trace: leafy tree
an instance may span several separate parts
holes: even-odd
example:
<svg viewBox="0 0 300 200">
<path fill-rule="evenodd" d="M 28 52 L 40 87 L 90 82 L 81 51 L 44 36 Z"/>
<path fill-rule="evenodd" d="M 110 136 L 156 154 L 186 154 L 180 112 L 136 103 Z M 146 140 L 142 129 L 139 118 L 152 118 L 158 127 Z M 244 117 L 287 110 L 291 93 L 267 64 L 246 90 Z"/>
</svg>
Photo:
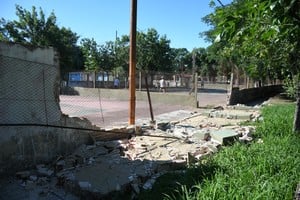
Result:
<svg viewBox="0 0 300 200">
<path fill-rule="evenodd" d="M 183 72 L 189 69 L 191 69 L 192 65 L 192 57 L 189 51 L 185 48 L 172 48 L 171 50 L 172 62 L 172 66 L 174 66 L 174 71 L 177 72 Z"/>
<path fill-rule="evenodd" d="M 151 28 L 153 29 L 149 29 L 147 33 L 139 32 L 137 34 L 137 66 L 140 70 L 147 71 L 169 71 L 172 69 L 171 60 L 171 50 L 170 45 L 169 47 L 170 41 L 164 36 L 160 37 L 155 29 Z"/>
<path fill-rule="evenodd" d="M 156 30 L 152 28 L 147 31 L 147 33 L 137 32 L 137 68 L 142 71 L 147 73 L 157 71 L 166 71 L 170 72 L 173 71 L 172 64 L 172 58 L 173 54 L 170 45 L 170 41 L 164 36 L 160 37 Z M 109 68 L 113 70 L 116 74 L 123 74 L 128 73 L 129 63 L 129 35 L 124 35 L 119 38 L 116 38 L 115 46 L 111 43 L 110 48 L 108 44 L 102 48 L 103 55 L 107 55 L 106 58 L 114 58 L 109 60 L 104 63 L 110 63 Z"/>
<path fill-rule="evenodd" d="M 294 23 L 298 20 L 295 17 L 291 20 L 289 16 L 298 16 L 299 12 L 292 14 L 286 15 L 286 13 L 292 10 L 296 12 L 296 8 L 300 4 L 288 1 L 269 1 L 265 0 L 259 1 L 255 1 L 245 0 L 247 1 L 236 0 L 230 5 L 223 7 L 217 7 L 214 14 L 205 17 L 204 20 L 214 25 L 214 28 L 205 34 L 210 40 L 219 42 L 223 45 L 219 53 L 232 60 L 241 68 L 247 72 L 251 76 L 255 78 L 265 79 L 268 75 L 277 78 L 281 78 L 291 72 L 291 68 L 287 65 L 291 59 L 291 51 L 296 46 L 297 40 L 294 36 L 299 35 L 299 23 Z M 235 59 L 232 59 L 232 55 L 235 55 Z"/>
<path fill-rule="evenodd" d="M 2 18 L 1 17 L 0 24 L 0 39 L 3 41 L 11 41 L 26 44 L 45 47 L 52 46 L 57 49 L 60 55 L 60 65 L 62 77 L 66 77 L 63 75 L 72 68 L 80 68 L 81 64 L 82 64 L 80 60 L 81 56 L 80 52 L 76 44 L 79 37 L 69 29 L 64 27 L 60 28 L 56 25 L 56 17 L 53 11 L 47 19 L 44 13 L 40 7 L 39 14 L 33 5 L 31 12 L 24 9 L 20 6 L 16 4 L 16 15 L 20 19 L 12 21 L 8 21 Z"/>
<path fill-rule="evenodd" d="M 56 35 L 52 34 L 49 35 L 49 38 L 52 38 L 53 40 L 50 45 L 51 46 L 55 47 L 58 51 L 60 56 L 60 65 L 62 77 L 66 80 L 68 76 L 68 72 L 75 70 L 81 70 L 83 67 L 83 55 L 80 49 L 77 45 L 78 38 L 77 34 L 73 32 L 69 29 L 64 27 L 61 28 L 56 31 L 58 31 Z"/>
<path fill-rule="evenodd" d="M 218 70 L 218 64 L 216 59 L 214 56 L 214 54 L 208 54 L 208 51 L 202 48 L 198 48 L 196 52 L 197 57 L 196 62 L 198 66 L 198 71 L 199 71 L 201 76 L 207 76 L 210 81 L 215 81 L 215 77 L 217 76 Z"/>
<path fill-rule="evenodd" d="M 209 62 L 216 63 L 217 63 L 218 69 L 217 67 L 217 72 L 219 76 L 225 76 L 227 81 L 228 80 L 229 80 L 231 72 L 232 72 L 232 65 L 229 61 L 231 60 L 229 58 L 224 56 L 221 54 L 220 54 L 219 50 L 222 45 L 221 43 L 213 43 L 213 44 L 206 48 L 206 61 L 204 64 L 204 68 L 205 66 L 205 65 L 209 65 Z"/>
<path fill-rule="evenodd" d="M 112 71 L 115 65 L 115 58 L 114 43 L 112 41 L 108 41 L 110 42 L 106 42 L 104 45 L 100 45 L 99 49 L 100 65 L 101 69 L 107 71 L 105 70 Z"/>
<path fill-rule="evenodd" d="M 251 76 L 262 80 L 269 76 L 272 78 L 287 78 L 297 76 L 300 68 L 299 63 L 300 43 L 299 44 L 300 28 L 300 2 L 296 1 L 284 0 L 280 1 L 274 0 L 261 0 L 257 1 L 247 0 L 236 0 L 231 4 L 224 7 L 216 7 L 215 12 L 204 19 L 214 27 L 205 34 L 211 41 L 219 42 L 223 45 L 219 52 L 241 68 Z M 298 125 L 300 131 L 300 112 L 296 112 L 295 125 Z M 300 102 L 298 97 L 299 108 Z"/>
<path fill-rule="evenodd" d="M 123 35 L 121 38 L 117 38 L 116 40 L 115 51 L 115 70 L 117 74 L 128 74 L 129 66 L 129 36 L 127 35 Z"/>
<path fill-rule="evenodd" d="M 80 47 L 84 57 L 84 67 L 86 71 L 99 71 L 100 67 L 100 58 L 99 53 L 98 46 L 96 42 L 93 38 L 91 39 L 85 38 L 81 40 L 80 45 L 81 45 Z"/>
<path fill-rule="evenodd" d="M 26 44 L 41 46 L 48 46 L 50 42 L 48 36 L 55 33 L 57 29 L 56 22 L 56 18 L 53 12 L 50 15 L 47 20 L 41 8 L 39 14 L 38 14 L 34 5 L 32 8 L 32 12 L 27 11 L 20 6 L 16 4 L 16 14 L 20 21 L 13 20 L 15 21 L 7 21 L 2 18 L 1 21 L 1 33 L 3 37 L 4 37 L 6 41 L 11 41 Z"/>
<path fill-rule="evenodd" d="M 81 51 L 83 52 L 84 60 L 84 66 L 86 71 L 93 71 L 97 72 L 102 71 L 113 71 L 113 70 L 115 66 L 115 46 L 113 42 L 111 41 L 106 43 L 102 45 L 98 45 L 96 41 L 92 39 L 85 38 L 81 40 Z"/>
</svg>

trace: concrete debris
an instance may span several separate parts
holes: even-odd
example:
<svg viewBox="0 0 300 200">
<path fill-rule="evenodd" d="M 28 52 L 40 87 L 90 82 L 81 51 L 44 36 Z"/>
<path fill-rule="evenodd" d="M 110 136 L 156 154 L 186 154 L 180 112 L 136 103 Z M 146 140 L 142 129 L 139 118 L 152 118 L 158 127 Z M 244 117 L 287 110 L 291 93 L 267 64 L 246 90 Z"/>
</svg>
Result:
<svg viewBox="0 0 300 200">
<path fill-rule="evenodd" d="M 99 198 L 110 196 L 114 191 L 122 192 L 130 190 L 133 196 L 138 194 L 143 190 L 151 190 L 157 178 L 170 171 L 183 170 L 188 166 L 197 164 L 205 157 L 218 152 L 222 145 L 233 142 L 237 140 L 249 142 L 253 140 L 253 135 L 254 127 L 248 126 L 240 126 L 239 123 L 248 120 L 256 120 L 260 117 L 260 113 L 256 110 L 250 112 L 245 110 L 241 111 L 236 109 L 225 109 L 221 106 L 207 112 L 186 114 L 184 119 L 170 122 L 166 120 L 166 115 L 161 121 L 157 120 L 156 126 L 148 125 L 145 121 L 141 126 L 122 128 L 118 131 L 115 127 L 112 131 L 121 132 L 130 132 L 135 133 L 133 137 L 124 139 L 109 141 L 96 141 L 92 144 L 79 146 L 71 155 L 60 156 L 52 163 L 48 165 L 42 164 L 37 165 L 35 170 L 17 172 L 16 177 L 25 188 L 44 187 L 48 185 L 53 194 L 60 193 L 53 187 L 73 193 L 79 198 L 83 198 L 83 193 L 86 199 L 88 195 Z M 39 195 L 49 194 L 50 191 L 40 190 Z"/>
<path fill-rule="evenodd" d="M 143 184 L 142 188 L 146 190 L 151 190 L 157 178 L 158 178 L 167 172 L 159 172 L 161 173 L 157 173 L 152 176 Z"/>
<path fill-rule="evenodd" d="M 253 140 L 252 133 L 254 131 L 254 127 L 246 126 L 242 127 L 241 127 L 236 130 L 236 131 L 239 135 L 240 136 L 239 139 L 241 141 L 245 141 L 249 142 Z"/>
<path fill-rule="evenodd" d="M 161 122 L 157 122 L 155 129 L 159 129 L 163 131 L 166 131 L 171 128 L 171 126 L 170 122 L 166 122 L 162 121 Z"/>
<path fill-rule="evenodd" d="M 182 124 L 180 125 L 175 125 L 174 128 L 170 131 L 169 132 L 172 136 L 180 138 L 188 138 L 192 137 L 192 136 L 196 130 L 196 128 L 192 126 L 188 125 L 184 125 Z"/>
<path fill-rule="evenodd" d="M 212 109 L 216 110 L 224 110 L 224 107 L 222 106 L 217 106 Z"/>
</svg>

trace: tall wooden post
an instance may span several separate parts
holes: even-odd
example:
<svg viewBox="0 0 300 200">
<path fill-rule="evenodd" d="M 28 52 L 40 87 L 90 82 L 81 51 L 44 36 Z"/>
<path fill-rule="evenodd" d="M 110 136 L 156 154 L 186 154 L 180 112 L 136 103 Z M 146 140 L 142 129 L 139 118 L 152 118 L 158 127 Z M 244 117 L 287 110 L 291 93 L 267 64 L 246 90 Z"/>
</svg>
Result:
<svg viewBox="0 0 300 200">
<path fill-rule="evenodd" d="M 136 98 L 135 94 L 136 90 L 135 85 L 135 79 L 136 59 L 136 34 L 137 14 L 137 0 L 131 0 L 131 13 L 130 32 L 130 44 L 129 67 L 129 95 L 130 93 L 129 102 L 130 100 L 129 107 L 129 125 L 134 125 L 135 123 L 135 116 L 136 102 Z"/>
</svg>

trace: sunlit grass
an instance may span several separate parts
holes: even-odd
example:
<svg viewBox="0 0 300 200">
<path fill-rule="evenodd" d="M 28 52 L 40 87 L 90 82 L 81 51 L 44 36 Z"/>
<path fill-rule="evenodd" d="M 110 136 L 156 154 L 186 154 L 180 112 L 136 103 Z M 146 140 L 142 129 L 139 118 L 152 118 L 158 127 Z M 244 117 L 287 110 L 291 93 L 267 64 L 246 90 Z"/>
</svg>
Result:
<svg viewBox="0 0 300 200">
<path fill-rule="evenodd" d="M 209 158 L 202 164 L 195 168 L 189 170 L 184 174 L 171 174 L 161 177 L 155 185 L 152 191 L 147 193 L 147 195 L 142 194 L 140 199 L 182 199 L 186 200 L 195 199 L 244 199 L 271 199 L 273 200 L 292 199 L 297 185 L 300 181 L 300 136 L 292 132 L 292 128 L 295 105 L 275 105 L 266 107 L 262 110 L 263 122 L 258 123 L 255 135 L 256 138 L 260 138 L 264 143 L 259 143 L 255 141 L 249 145 L 240 143 L 236 143 L 232 146 L 223 148 L 220 152 Z"/>
</svg>

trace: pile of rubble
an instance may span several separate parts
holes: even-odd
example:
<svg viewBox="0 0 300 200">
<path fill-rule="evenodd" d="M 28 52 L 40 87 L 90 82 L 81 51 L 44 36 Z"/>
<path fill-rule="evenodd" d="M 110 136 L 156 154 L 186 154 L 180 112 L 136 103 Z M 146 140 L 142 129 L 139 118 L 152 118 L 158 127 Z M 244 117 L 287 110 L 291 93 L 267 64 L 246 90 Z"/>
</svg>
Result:
<svg viewBox="0 0 300 200">
<path fill-rule="evenodd" d="M 214 109 L 207 113 L 191 113 L 190 117 L 178 121 L 168 122 L 157 122 L 155 128 L 147 125 L 139 128 L 143 131 L 139 134 L 127 139 L 108 141 L 98 141 L 91 145 L 81 145 L 72 155 L 66 156 L 58 156 L 55 162 L 44 165 L 37 165 L 35 170 L 25 171 L 17 173 L 18 183 L 28 191 L 34 191 L 37 196 L 54 195 L 62 199 L 75 199 L 78 197 L 86 197 L 101 198 L 116 194 L 115 191 L 126 192 L 131 192 L 131 195 L 137 195 L 141 189 L 151 189 L 156 179 L 166 172 L 179 170 L 181 172 L 189 165 L 195 164 L 204 157 L 217 152 L 220 147 L 224 144 L 227 138 L 244 140 L 245 141 L 252 141 L 251 133 L 254 131 L 254 127 L 239 126 L 239 121 L 245 121 L 245 118 L 239 119 L 238 114 L 234 117 L 222 117 L 230 115 L 221 109 Z M 249 120 L 253 120 L 254 112 L 245 113 Z M 255 114 L 257 119 L 260 114 Z"/>
</svg>

